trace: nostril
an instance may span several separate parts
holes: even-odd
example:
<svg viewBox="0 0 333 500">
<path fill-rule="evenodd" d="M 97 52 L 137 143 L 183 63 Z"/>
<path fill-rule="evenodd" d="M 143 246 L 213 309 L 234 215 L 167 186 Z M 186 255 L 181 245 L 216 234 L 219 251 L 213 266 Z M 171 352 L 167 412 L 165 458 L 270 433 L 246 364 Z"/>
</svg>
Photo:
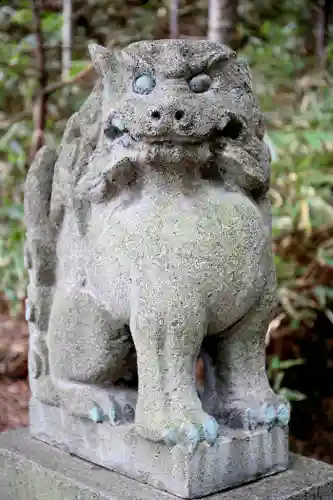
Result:
<svg viewBox="0 0 333 500">
<path fill-rule="evenodd" d="M 157 110 L 155 110 L 151 112 L 151 117 L 154 119 L 159 120 L 161 117 L 161 115 L 159 111 Z"/>
<path fill-rule="evenodd" d="M 182 119 L 184 115 L 184 111 L 180 110 L 177 110 L 174 115 L 174 116 L 176 120 L 180 120 Z"/>
</svg>

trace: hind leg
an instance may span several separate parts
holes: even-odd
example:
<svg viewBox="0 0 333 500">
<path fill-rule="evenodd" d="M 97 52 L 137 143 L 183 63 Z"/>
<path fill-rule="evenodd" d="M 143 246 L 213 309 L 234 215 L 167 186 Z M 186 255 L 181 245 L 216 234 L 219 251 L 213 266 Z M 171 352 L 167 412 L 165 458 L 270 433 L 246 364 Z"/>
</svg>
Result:
<svg viewBox="0 0 333 500">
<path fill-rule="evenodd" d="M 231 427 L 252 430 L 259 427 L 271 428 L 276 425 L 284 426 L 288 424 L 290 416 L 290 404 L 275 393 L 270 386 L 265 369 L 265 336 L 271 319 L 275 301 L 275 288 L 273 280 L 270 287 L 268 286 L 260 301 L 247 315 L 241 322 L 228 332 L 222 335 L 218 342 L 216 365 L 219 397 L 218 412 L 225 422 Z"/>
<path fill-rule="evenodd" d="M 106 388 L 102 388 L 102 384 L 111 383 L 121 376 L 121 372 L 131 345 L 129 337 L 129 333 L 121 323 L 116 323 L 104 309 L 100 307 L 89 293 L 79 289 L 73 289 L 66 292 L 59 290 L 55 293 L 51 314 L 47 341 L 49 352 L 50 375 L 59 397 L 61 406 L 65 407 L 70 414 L 91 419 L 98 422 L 108 419 L 114 421 L 114 409 L 110 399 L 110 393 Z"/>
</svg>

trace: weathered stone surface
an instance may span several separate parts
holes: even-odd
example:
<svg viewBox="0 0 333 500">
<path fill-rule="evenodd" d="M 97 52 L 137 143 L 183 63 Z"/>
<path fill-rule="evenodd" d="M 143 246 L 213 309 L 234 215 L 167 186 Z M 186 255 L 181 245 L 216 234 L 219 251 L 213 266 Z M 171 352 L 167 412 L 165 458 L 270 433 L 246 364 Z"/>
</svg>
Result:
<svg viewBox="0 0 333 500">
<path fill-rule="evenodd" d="M 25 219 L 27 227 L 26 261 L 29 277 L 27 311 L 30 333 L 29 364 L 30 383 L 34 399 L 56 408 L 45 408 L 49 437 L 57 436 L 61 422 L 66 431 L 65 444 L 69 450 L 99 463 L 105 428 L 110 428 L 110 456 L 115 456 L 120 424 L 141 438 L 146 450 L 144 458 L 152 483 L 159 484 L 158 471 L 163 469 L 162 455 L 175 454 L 177 467 L 184 456 L 178 451 L 186 449 L 195 456 L 196 450 L 205 449 L 205 467 L 196 459 L 191 462 L 190 475 L 176 491 L 187 495 L 207 493 L 275 470 L 287 461 L 286 426 L 289 419 L 289 404 L 271 389 L 265 370 L 265 335 L 275 307 L 276 278 L 271 241 L 271 214 L 268 193 L 270 177 L 269 152 L 263 140 L 264 126 L 258 103 L 252 92 L 249 68 L 230 48 L 204 40 L 163 40 L 139 42 L 111 52 L 95 44 L 89 48 L 100 79 L 82 108 L 70 118 L 57 152 L 46 147 L 39 151 L 27 175 L 25 191 Z M 194 374 L 198 354 L 205 360 L 205 383 L 202 392 L 196 386 Z M 77 442 L 77 429 L 86 428 L 88 419 L 94 430 L 90 436 L 96 445 Z M 200 473 L 214 464 L 219 464 L 218 471 L 199 483 Z M 243 476 L 232 475 L 229 460 L 252 466 L 242 466 Z M 174 491 L 171 468 L 162 488 Z M 246 451 L 246 440 L 230 441 L 234 431 L 246 436 L 250 445 Z M 150 469 L 161 444 L 159 468 Z M 137 465 L 137 457 L 124 472 L 130 474 Z M 260 457 L 258 469 L 250 457 L 252 452 Z M 120 456 L 110 461 L 110 467 L 118 467 Z M 237 457 L 237 442 L 244 457 Z M 193 477 L 193 488 L 185 482 Z"/>
<path fill-rule="evenodd" d="M 30 413 L 30 426 L 32 435 L 45 442 L 110 469 L 120 472 L 140 481 L 182 497 L 195 498 L 238 485 L 247 481 L 284 470 L 288 467 L 288 438 L 286 429 L 275 427 L 270 431 L 260 429 L 250 432 L 223 427 L 219 429 L 221 437 L 211 447 L 201 442 L 194 453 L 179 446 L 172 447 L 144 439 L 136 434 L 132 425 L 112 426 L 108 423 L 96 424 L 86 419 L 70 416 L 61 409 L 43 404 L 35 400 L 31 402 Z"/>
<path fill-rule="evenodd" d="M 0 500 L 144 500 L 176 500 L 177 497 L 92 464 L 31 438 L 25 428 L 0 434 Z M 333 467 L 321 462 L 291 454 L 291 461 L 288 471 L 239 487 L 227 492 L 211 495 L 208 500 L 331 500 L 333 496 Z"/>
</svg>

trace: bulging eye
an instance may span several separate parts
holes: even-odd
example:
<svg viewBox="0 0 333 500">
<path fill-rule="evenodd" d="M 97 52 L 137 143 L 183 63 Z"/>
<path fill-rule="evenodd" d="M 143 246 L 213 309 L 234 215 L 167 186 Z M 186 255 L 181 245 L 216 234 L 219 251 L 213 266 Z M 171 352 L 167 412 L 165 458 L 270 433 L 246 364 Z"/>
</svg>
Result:
<svg viewBox="0 0 333 500">
<path fill-rule="evenodd" d="M 205 92 L 210 88 L 211 82 L 211 78 L 206 74 L 203 73 L 201 74 L 196 75 L 189 80 L 189 87 L 191 91 L 197 93 L 201 93 Z"/>
<path fill-rule="evenodd" d="M 133 84 L 133 88 L 134 92 L 141 94 L 149 94 L 154 88 L 156 83 L 154 78 L 150 75 L 148 74 L 144 74 L 140 76 L 139 76 L 134 80 Z"/>
</svg>

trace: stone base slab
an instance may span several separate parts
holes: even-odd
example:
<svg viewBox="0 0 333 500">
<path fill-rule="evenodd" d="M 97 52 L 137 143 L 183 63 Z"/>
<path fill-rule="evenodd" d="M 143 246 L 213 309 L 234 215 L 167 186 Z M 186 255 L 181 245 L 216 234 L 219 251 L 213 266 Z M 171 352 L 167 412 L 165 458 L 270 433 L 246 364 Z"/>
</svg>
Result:
<svg viewBox="0 0 333 500">
<path fill-rule="evenodd" d="M 159 491 L 152 487 L 90 463 L 67 453 L 31 438 L 28 429 L 21 429 L 0 434 L 0 500 L 154 500 L 177 500 L 176 496 Z M 291 454 L 290 466 L 287 471 L 231 490 L 207 498 L 211 500 L 333 500 L 333 467 L 321 462 Z"/>
<path fill-rule="evenodd" d="M 195 498 L 207 495 L 285 470 L 288 466 L 288 430 L 277 427 L 270 431 L 262 430 L 248 432 L 221 427 L 220 436 L 215 444 L 210 447 L 201 443 L 192 454 L 179 446 L 171 447 L 148 441 L 140 437 L 134 431 L 132 423 L 114 427 L 107 422 L 96 424 L 91 421 L 67 415 L 62 409 L 46 405 L 36 400 L 31 400 L 30 411 L 30 433 L 37 439 L 96 464 L 120 473 L 161 490 L 185 498 Z"/>
</svg>

